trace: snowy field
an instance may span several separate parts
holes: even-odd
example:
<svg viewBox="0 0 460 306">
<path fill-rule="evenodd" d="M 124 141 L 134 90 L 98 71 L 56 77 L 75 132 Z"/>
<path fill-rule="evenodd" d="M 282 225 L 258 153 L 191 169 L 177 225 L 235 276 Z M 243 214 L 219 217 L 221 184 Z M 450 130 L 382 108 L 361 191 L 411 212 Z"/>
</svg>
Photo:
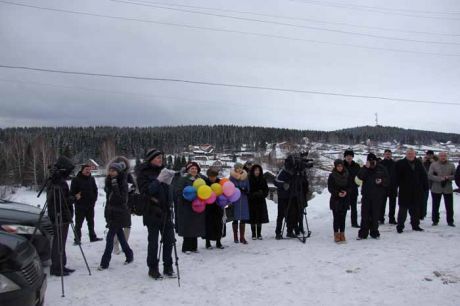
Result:
<svg viewBox="0 0 460 306">
<path fill-rule="evenodd" d="M 97 271 L 105 242 L 89 243 L 85 223 L 83 229 L 83 248 L 92 271 L 92 276 L 88 275 L 78 247 L 72 245 L 74 234 L 69 234 L 67 245 L 68 266 L 78 270 L 65 279 L 66 298 L 61 298 L 60 277 L 49 277 L 45 305 L 235 305 L 345 305 L 460 305 L 460 247 L 456 244 L 460 237 L 460 228 L 451 228 L 446 225 L 444 210 L 441 210 L 441 221 L 439 227 L 433 227 L 428 219 L 420 225 L 427 230 L 423 233 L 413 232 L 407 222 L 404 234 L 397 234 L 393 225 L 381 225 L 381 240 L 356 241 L 357 229 L 350 228 L 347 216 L 347 244 L 337 246 L 332 240 L 332 218 L 328 203 L 329 195 L 326 191 L 314 199 L 307 210 L 312 236 L 305 245 L 296 240 L 275 241 L 274 236 L 276 213 L 276 203 L 268 202 L 271 222 L 263 227 L 264 241 L 249 241 L 248 245 L 234 244 L 230 236 L 223 239 L 225 250 L 206 250 L 203 240 L 199 240 L 199 254 L 187 255 L 180 254 L 181 288 L 177 287 L 177 279 L 156 281 L 148 277 L 146 263 L 147 233 L 140 217 L 133 217 L 133 226 L 129 242 L 134 252 L 135 261 L 127 267 L 123 265 L 124 255 L 113 255 L 109 270 Z M 96 213 L 96 233 L 102 237 L 105 227 L 103 213 L 104 195 L 101 188 Z M 21 191 L 12 199 L 36 205 L 44 202 L 44 197 L 36 200 L 34 192 Z M 454 201 L 459 204 L 460 198 L 457 194 Z M 251 230 L 247 229 L 246 238 L 250 237 Z M 178 245 L 179 250 L 183 239 L 179 238 Z M 231 232 L 231 227 L 228 223 L 226 231 Z"/>
</svg>

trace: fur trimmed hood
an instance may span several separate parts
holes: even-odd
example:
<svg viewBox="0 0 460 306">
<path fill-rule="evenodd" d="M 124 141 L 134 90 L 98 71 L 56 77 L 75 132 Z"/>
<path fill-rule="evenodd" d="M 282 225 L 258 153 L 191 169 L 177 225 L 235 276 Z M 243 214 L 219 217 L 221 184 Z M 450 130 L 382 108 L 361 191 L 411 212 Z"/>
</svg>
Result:
<svg viewBox="0 0 460 306">
<path fill-rule="evenodd" d="M 231 170 L 230 174 L 231 176 L 232 177 L 237 180 L 243 181 L 247 179 L 248 178 L 248 174 L 244 169 L 243 172 L 240 174 L 235 171 L 236 170 Z"/>
<path fill-rule="evenodd" d="M 111 164 L 114 163 L 124 163 L 125 165 L 124 173 L 125 172 L 127 172 L 128 173 L 130 169 L 130 163 L 128 159 L 126 157 L 122 156 L 115 156 L 107 165 L 107 171 L 108 171 Z"/>
</svg>

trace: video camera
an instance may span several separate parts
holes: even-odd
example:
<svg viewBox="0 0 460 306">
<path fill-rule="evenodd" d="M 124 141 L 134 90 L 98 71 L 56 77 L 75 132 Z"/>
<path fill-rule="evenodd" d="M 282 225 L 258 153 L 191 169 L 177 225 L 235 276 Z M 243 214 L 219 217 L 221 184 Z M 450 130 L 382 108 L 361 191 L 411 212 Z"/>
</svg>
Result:
<svg viewBox="0 0 460 306">
<path fill-rule="evenodd" d="M 54 165 L 48 167 L 50 180 L 54 182 L 58 181 L 62 178 L 67 178 L 72 172 L 75 168 L 75 166 L 72 161 L 68 158 L 64 156 L 60 156 Z"/>
<path fill-rule="evenodd" d="M 285 162 L 285 166 L 286 170 L 287 170 L 294 173 L 299 174 L 305 173 L 306 170 L 313 167 L 314 165 L 314 160 L 309 158 L 308 159 L 309 152 L 307 151 L 308 152 L 303 152 L 291 154 L 286 158 Z"/>
</svg>

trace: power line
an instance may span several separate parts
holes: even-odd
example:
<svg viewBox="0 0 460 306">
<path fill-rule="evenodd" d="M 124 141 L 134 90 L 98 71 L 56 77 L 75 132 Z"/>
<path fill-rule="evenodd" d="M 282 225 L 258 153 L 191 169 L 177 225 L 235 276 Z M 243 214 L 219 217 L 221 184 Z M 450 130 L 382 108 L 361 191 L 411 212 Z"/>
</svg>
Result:
<svg viewBox="0 0 460 306">
<path fill-rule="evenodd" d="M 332 2 L 312 0 L 290 0 L 290 1 L 303 4 L 310 4 L 328 7 L 333 7 L 347 9 L 355 10 L 359 10 L 377 13 L 388 15 L 396 15 L 408 17 L 421 18 L 431 19 L 446 20 L 453 20 L 458 21 L 460 18 L 429 16 L 417 15 L 405 13 L 401 13 L 389 11 L 382 8 L 378 8 L 374 7 L 349 4 L 344 4 Z M 454 12 L 455 15 L 459 13 Z"/>
<path fill-rule="evenodd" d="M 351 94 L 310 90 L 292 89 L 240 84 L 222 83 L 170 78 L 121 75 L 98 73 L 81 72 L 75 71 L 40 68 L 35 67 L 19 66 L 6 65 L 0 64 L 0 68 L 25 70 L 34 71 L 54 73 L 73 75 L 82 75 L 96 77 L 102 77 L 124 79 L 129 79 L 151 81 L 166 82 L 190 84 L 210 86 L 224 87 L 262 90 L 276 92 L 296 93 L 307 94 L 321 95 L 352 98 L 373 99 L 387 101 L 395 101 L 411 103 L 447 105 L 460 106 L 460 103 L 440 101 L 420 100 L 415 99 L 397 98 L 378 96 Z"/>
<path fill-rule="evenodd" d="M 353 35 L 373 38 L 418 43 L 430 44 L 453 45 L 460 45 L 460 43 L 454 42 L 431 41 L 423 40 L 394 37 L 385 36 L 363 33 L 354 32 L 313 26 L 301 25 L 290 23 L 271 21 L 259 19 L 233 16 L 221 14 L 203 12 L 179 8 L 168 7 L 155 5 L 136 2 L 121 0 L 109 0 L 115 2 L 128 4 L 140 6 L 150 7 L 158 9 L 169 10 L 187 13 L 203 15 L 224 18 L 242 21 L 246 21 L 267 24 L 271 24 L 280 26 L 284 26 L 298 28 L 336 33 L 348 35 Z"/>
<path fill-rule="evenodd" d="M 354 48 L 372 50 L 403 53 L 436 56 L 459 57 L 460 54 L 450 53 L 442 53 L 419 51 L 408 50 L 393 48 L 386 48 L 367 46 L 354 44 L 329 42 L 318 40 L 297 38 L 288 36 L 268 34 L 253 32 L 232 30 L 198 26 L 188 25 L 166 22 L 161 22 L 157 21 L 134 18 L 107 15 L 78 11 L 44 7 L 9 2 L 0 0 L 0 4 L 5 4 L 47 11 L 86 16 L 109 19 L 114 20 L 119 20 L 152 24 L 156 24 L 166 26 L 178 27 L 188 29 L 237 34 L 278 39 L 301 42 L 326 45 L 351 47 Z"/>
<path fill-rule="evenodd" d="M 384 31 L 418 34 L 441 36 L 451 36 L 456 37 L 460 36 L 460 34 L 440 33 L 436 32 L 432 32 L 409 30 L 397 29 L 384 27 L 361 25 L 342 22 L 335 22 L 316 19 L 295 17 L 291 16 L 284 16 L 278 15 L 257 13 L 250 11 L 242 11 L 229 9 L 215 8 L 199 6 L 185 5 L 169 3 L 154 2 L 144 1 L 137 1 L 143 3 L 161 5 L 182 7 L 200 9 L 219 11 L 226 12 L 242 14 L 246 14 L 265 17 L 285 19 L 290 20 L 294 20 L 310 22 L 353 27 L 368 29 Z"/>
</svg>

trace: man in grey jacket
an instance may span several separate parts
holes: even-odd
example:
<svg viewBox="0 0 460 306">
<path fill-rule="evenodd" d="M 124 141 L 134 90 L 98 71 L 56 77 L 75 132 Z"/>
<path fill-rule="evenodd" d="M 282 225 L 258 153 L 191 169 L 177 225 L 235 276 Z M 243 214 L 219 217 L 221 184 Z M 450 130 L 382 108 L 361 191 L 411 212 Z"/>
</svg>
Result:
<svg viewBox="0 0 460 306">
<path fill-rule="evenodd" d="M 454 164 L 448 161 L 447 152 L 441 152 L 439 155 L 439 160 L 432 163 L 429 169 L 428 176 L 429 179 L 432 183 L 431 189 L 432 199 L 432 218 L 433 226 L 438 225 L 439 219 L 439 210 L 441 199 L 441 197 L 444 197 L 444 202 L 446 210 L 447 222 L 449 226 L 455 227 L 453 216 L 454 216 L 453 205 L 453 194 L 452 181 L 454 180 L 455 172 L 455 168 Z"/>
</svg>

